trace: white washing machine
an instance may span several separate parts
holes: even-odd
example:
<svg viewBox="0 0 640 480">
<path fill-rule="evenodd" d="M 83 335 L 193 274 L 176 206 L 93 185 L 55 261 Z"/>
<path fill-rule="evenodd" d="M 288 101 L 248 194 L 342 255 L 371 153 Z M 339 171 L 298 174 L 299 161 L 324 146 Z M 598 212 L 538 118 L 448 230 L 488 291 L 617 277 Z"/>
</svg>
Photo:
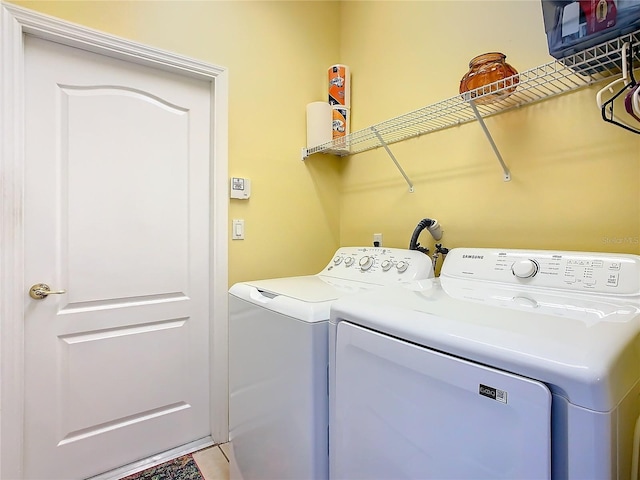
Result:
<svg viewBox="0 0 640 480">
<path fill-rule="evenodd" d="M 338 298 L 388 285 L 433 277 L 432 261 L 428 256 L 415 250 L 366 247 L 344 247 L 339 249 L 320 274 L 237 283 L 229 291 L 229 330 L 230 440 L 231 444 L 230 473 L 232 479 L 322 480 L 328 478 L 328 324 L 330 304 Z"/>
<path fill-rule="evenodd" d="M 332 306 L 330 326 L 330 479 L 566 479 L 570 480 L 637 479 L 640 430 L 640 257 L 636 255 L 464 248 L 449 251 L 438 280 L 427 280 L 339 299 Z"/>
</svg>

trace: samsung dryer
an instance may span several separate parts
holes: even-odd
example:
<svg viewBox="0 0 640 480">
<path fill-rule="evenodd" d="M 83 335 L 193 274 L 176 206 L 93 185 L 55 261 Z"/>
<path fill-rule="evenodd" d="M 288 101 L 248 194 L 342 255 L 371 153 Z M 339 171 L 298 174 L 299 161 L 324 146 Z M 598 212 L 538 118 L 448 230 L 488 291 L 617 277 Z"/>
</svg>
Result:
<svg viewBox="0 0 640 480">
<path fill-rule="evenodd" d="M 233 285 L 229 293 L 229 311 L 230 461 L 231 479 L 323 480 L 328 477 L 328 324 L 330 304 L 338 298 L 394 284 L 433 277 L 432 260 L 423 253 L 413 250 L 373 247 L 344 247 L 339 249 L 321 272 L 313 275 L 244 282 Z"/>
<path fill-rule="evenodd" d="M 438 280 L 426 280 L 340 299 L 332 305 L 330 328 L 330 479 L 566 479 L 570 480 L 637 479 L 640 438 L 640 261 L 639 255 L 460 248 L 448 253 Z"/>
</svg>

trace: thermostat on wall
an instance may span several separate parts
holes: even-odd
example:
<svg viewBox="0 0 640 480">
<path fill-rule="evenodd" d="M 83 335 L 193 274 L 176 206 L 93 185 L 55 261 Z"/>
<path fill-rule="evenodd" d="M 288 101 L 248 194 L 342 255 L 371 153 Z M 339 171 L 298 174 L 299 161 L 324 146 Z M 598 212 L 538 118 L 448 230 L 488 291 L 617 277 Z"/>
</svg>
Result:
<svg viewBox="0 0 640 480">
<path fill-rule="evenodd" d="M 246 178 L 236 177 L 231 177 L 230 188 L 230 198 L 235 199 L 248 199 L 250 196 L 251 187 L 251 183 L 250 179 Z"/>
</svg>

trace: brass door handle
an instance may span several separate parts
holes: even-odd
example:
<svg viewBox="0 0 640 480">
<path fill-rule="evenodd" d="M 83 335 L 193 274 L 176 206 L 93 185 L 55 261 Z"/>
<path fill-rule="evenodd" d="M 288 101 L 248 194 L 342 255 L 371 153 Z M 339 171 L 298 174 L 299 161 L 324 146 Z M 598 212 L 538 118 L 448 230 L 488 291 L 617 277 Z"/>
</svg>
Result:
<svg viewBox="0 0 640 480">
<path fill-rule="evenodd" d="M 67 292 L 64 290 L 52 291 L 48 285 L 43 283 L 35 284 L 30 288 L 29 293 L 30 297 L 37 300 L 43 299 L 52 294 L 63 294 Z"/>
</svg>

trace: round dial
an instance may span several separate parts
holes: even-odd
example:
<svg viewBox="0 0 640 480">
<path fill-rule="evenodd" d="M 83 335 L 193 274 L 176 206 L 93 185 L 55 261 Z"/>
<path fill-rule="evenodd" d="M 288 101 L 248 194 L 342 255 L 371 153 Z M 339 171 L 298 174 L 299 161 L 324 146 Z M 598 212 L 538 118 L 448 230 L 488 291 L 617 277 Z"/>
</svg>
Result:
<svg viewBox="0 0 640 480">
<path fill-rule="evenodd" d="M 364 271 L 368 270 L 372 266 L 374 262 L 372 257 L 368 256 L 365 256 L 360 259 L 359 264 L 362 271 Z"/>
<path fill-rule="evenodd" d="M 537 273 L 539 269 L 539 265 L 535 260 L 529 259 L 523 259 L 525 260 L 520 260 L 512 264 L 512 267 L 511 267 L 513 275 L 519 278 L 529 278 L 534 277 Z"/>
<path fill-rule="evenodd" d="M 409 266 L 409 265 L 407 262 L 403 261 L 399 261 L 396 265 L 397 270 L 401 273 L 407 270 Z"/>
<path fill-rule="evenodd" d="M 334 265 L 339 265 L 342 261 L 342 257 L 336 256 L 333 260 Z"/>
<path fill-rule="evenodd" d="M 351 266 L 354 262 L 354 258 L 352 257 L 347 257 L 345 260 L 345 265 L 347 266 Z"/>
<path fill-rule="evenodd" d="M 387 271 L 390 270 L 393 265 L 393 263 L 389 260 L 384 260 L 381 265 L 383 271 Z"/>
</svg>

